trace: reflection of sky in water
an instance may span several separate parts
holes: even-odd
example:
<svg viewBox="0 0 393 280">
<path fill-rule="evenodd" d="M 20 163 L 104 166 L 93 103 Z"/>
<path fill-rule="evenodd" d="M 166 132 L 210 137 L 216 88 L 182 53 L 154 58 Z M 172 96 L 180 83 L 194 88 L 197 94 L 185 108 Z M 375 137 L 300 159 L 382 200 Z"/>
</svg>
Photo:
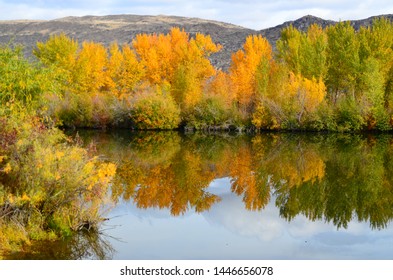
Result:
<svg viewBox="0 0 393 280">
<path fill-rule="evenodd" d="M 279 211 L 273 198 L 263 211 L 257 212 L 245 210 L 242 198 L 231 192 L 229 179 L 223 178 L 212 182 L 208 191 L 221 197 L 222 201 L 212 206 L 210 210 L 197 215 L 192 209 L 183 216 L 173 217 L 167 209 L 138 209 L 131 203 L 123 203 L 113 210 L 110 216 L 121 216 L 110 220 L 110 225 L 120 225 L 106 233 L 122 240 L 122 243 L 113 239 L 113 245 L 116 251 L 114 258 L 119 259 L 393 259 L 393 230 L 391 226 L 383 230 L 371 230 L 367 223 L 350 222 L 347 229 L 338 229 L 332 224 L 328 224 L 323 221 L 311 222 L 305 217 L 300 215 L 293 219 L 290 223 L 279 217 Z"/>
</svg>

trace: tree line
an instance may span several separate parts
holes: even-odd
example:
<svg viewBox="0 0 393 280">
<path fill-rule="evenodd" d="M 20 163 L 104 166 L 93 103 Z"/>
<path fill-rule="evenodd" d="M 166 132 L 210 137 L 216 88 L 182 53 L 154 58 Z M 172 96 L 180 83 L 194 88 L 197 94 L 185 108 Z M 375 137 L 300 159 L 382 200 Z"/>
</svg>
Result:
<svg viewBox="0 0 393 280">
<path fill-rule="evenodd" d="M 324 29 L 316 24 L 310 26 L 305 33 L 291 26 L 283 30 L 274 50 L 269 42 L 260 35 L 250 35 L 240 50 L 232 54 L 230 66 L 227 72 L 214 68 L 209 59 L 210 55 L 219 51 L 223 47 L 214 43 L 209 35 L 197 34 L 193 37 L 178 28 L 174 28 L 167 34 L 139 34 L 131 43 L 120 46 L 116 43 L 107 48 L 99 43 L 85 41 L 81 44 L 63 34 L 51 36 L 46 42 L 39 42 L 33 52 L 39 63 L 30 67 L 45 77 L 35 82 L 37 87 L 31 98 L 40 101 L 42 113 L 60 125 L 75 127 L 128 127 L 136 129 L 173 129 L 181 127 L 188 129 L 235 129 L 341 131 L 380 130 L 391 130 L 393 126 L 392 82 L 393 74 L 393 27 L 389 20 L 382 18 L 373 21 L 372 25 L 355 30 L 349 22 L 340 22 Z M 11 91 L 25 91 L 29 85 L 11 83 Z"/>
</svg>

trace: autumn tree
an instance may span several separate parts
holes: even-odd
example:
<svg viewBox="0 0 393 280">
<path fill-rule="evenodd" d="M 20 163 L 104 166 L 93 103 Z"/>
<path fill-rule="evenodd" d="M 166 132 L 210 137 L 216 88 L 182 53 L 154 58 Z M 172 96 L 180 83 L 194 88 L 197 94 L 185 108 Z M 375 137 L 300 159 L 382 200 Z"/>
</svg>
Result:
<svg viewBox="0 0 393 280">
<path fill-rule="evenodd" d="M 116 95 L 119 95 L 120 89 L 118 85 L 120 82 L 123 73 L 122 72 L 124 61 L 122 52 L 119 47 L 117 43 L 115 42 L 110 45 L 109 50 L 109 57 L 107 60 L 106 70 L 108 74 L 107 77 L 106 86 L 107 84 L 107 90 L 111 92 Z"/>
<path fill-rule="evenodd" d="M 120 50 L 119 46 L 115 43 L 110 46 L 109 52 L 109 56 L 107 68 L 108 76 L 108 81 L 107 83 L 112 91 L 120 98 L 123 98 L 133 94 L 136 90 L 138 86 L 142 83 L 145 72 L 143 65 L 138 60 L 134 50 L 128 45 L 123 45 Z"/>
<path fill-rule="evenodd" d="M 207 83 L 206 88 L 206 94 L 211 96 L 215 96 L 219 97 L 223 99 L 226 105 L 230 106 L 234 103 L 235 97 L 230 85 L 230 79 L 229 74 L 221 70 L 218 70 L 213 78 Z"/>
<path fill-rule="evenodd" d="M 273 61 L 271 63 L 261 62 L 257 69 L 256 77 L 257 75 L 258 96 L 252 117 L 252 123 L 256 128 L 273 129 L 280 129 L 282 124 L 288 119 L 288 112 L 290 111 L 291 103 L 290 98 L 287 97 L 288 93 L 286 89 L 289 79 L 288 67 L 284 64 Z"/>
<path fill-rule="evenodd" d="M 77 56 L 75 69 L 74 74 L 74 78 L 78 85 L 78 91 L 90 93 L 94 93 L 99 91 L 107 85 L 107 73 L 105 70 L 108 63 L 107 61 L 108 57 L 106 49 L 102 44 L 91 42 L 83 42 L 82 47 Z"/>
<path fill-rule="evenodd" d="M 184 109 L 194 105 L 199 101 L 202 95 L 203 86 L 207 79 L 215 74 L 215 70 L 208 59 L 211 54 L 220 50 L 221 46 L 214 44 L 209 36 L 196 33 L 195 38 L 190 38 L 188 34 L 178 28 L 174 28 L 167 34 L 154 34 L 150 35 L 146 34 L 139 34 L 133 42 L 133 46 L 139 59 L 145 70 L 145 77 L 150 84 L 157 85 L 169 86 L 173 97 L 178 104 Z"/>
<path fill-rule="evenodd" d="M 308 79 L 299 74 L 297 75 L 290 73 L 290 77 L 287 90 L 292 101 L 293 106 L 292 111 L 296 114 L 296 118 L 299 126 L 302 126 L 302 122 L 304 114 L 311 113 L 315 111 L 320 103 L 323 101 L 326 94 L 326 90 L 325 85 L 320 77 L 318 81 L 316 78 Z"/>
<path fill-rule="evenodd" d="M 239 105 L 244 111 L 251 112 L 257 98 L 258 82 L 262 77 L 257 80 L 257 70 L 259 65 L 268 65 L 272 58 L 272 49 L 270 44 L 266 39 L 259 35 L 254 35 L 247 37 L 242 49 L 233 54 L 229 73 L 231 80 L 234 94 Z"/>
<path fill-rule="evenodd" d="M 34 48 L 33 53 L 45 66 L 51 66 L 53 65 L 64 70 L 70 71 L 74 66 L 76 56 L 79 46 L 77 41 L 67 36 L 63 33 L 57 35 L 53 35 L 45 42 L 38 42 L 35 49 Z"/>
<path fill-rule="evenodd" d="M 272 48 L 266 39 L 258 35 L 247 36 L 243 48 L 233 54 L 228 72 L 215 69 L 209 59 L 210 55 L 220 50 L 221 46 L 214 43 L 208 35 L 196 34 L 191 36 L 179 28 L 172 28 L 168 34 L 138 34 L 131 45 L 120 46 L 115 42 L 108 48 L 93 42 L 85 42 L 79 47 L 78 43 L 63 34 L 51 36 L 47 43 L 38 43 L 34 52 L 48 72 L 54 86 L 47 92 L 62 93 L 61 99 L 48 94 L 50 113 L 72 125 L 97 126 L 120 123 L 142 128 L 172 128 L 179 124 L 200 129 L 233 128 L 254 127 L 258 129 L 332 129 L 342 131 L 368 129 L 390 129 L 393 122 L 393 27 L 390 21 L 382 18 L 374 21 L 372 25 L 356 31 L 350 22 L 341 22 L 323 29 L 314 23 L 304 33 L 291 26 L 284 29 L 277 43 L 277 52 L 273 54 Z M 157 118 L 157 112 L 162 115 L 168 114 L 169 118 Z M 141 117 L 147 122 L 136 124 Z"/>
</svg>

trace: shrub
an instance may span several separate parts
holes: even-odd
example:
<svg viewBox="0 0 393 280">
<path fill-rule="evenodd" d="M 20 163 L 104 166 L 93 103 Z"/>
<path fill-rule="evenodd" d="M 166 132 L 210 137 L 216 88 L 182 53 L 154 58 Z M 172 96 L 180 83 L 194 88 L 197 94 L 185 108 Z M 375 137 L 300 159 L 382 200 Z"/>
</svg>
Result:
<svg viewBox="0 0 393 280">
<path fill-rule="evenodd" d="M 54 95 L 49 97 L 48 104 L 49 109 L 47 113 L 50 117 L 56 120 L 60 125 L 68 127 L 78 127 L 101 128 L 113 125 L 115 116 L 114 115 L 114 105 L 115 97 L 108 94 L 102 93 L 91 94 L 81 93 L 80 94 L 66 93 L 64 97 L 60 98 Z"/>
<path fill-rule="evenodd" d="M 116 166 L 111 163 L 102 162 L 98 157 L 94 157 L 88 150 L 68 140 L 60 130 L 43 126 L 39 118 L 29 116 L 25 118 L 15 115 L 9 116 L 0 116 L 0 134 L 2 140 L 0 150 L 0 248 L 4 243 L 11 249 L 18 242 L 26 243 L 26 240 L 53 238 L 57 236 L 67 236 L 76 231 L 86 228 L 97 229 L 99 223 L 102 219 L 102 211 L 107 195 L 107 190 L 116 170 Z M 5 235 L 3 229 L 7 231 L 20 229 L 11 239 L 3 240 Z M 3 228 L 1 224 L 8 224 Z M 15 235 L 19 237 L 14 240 Z"/>
<path fill-rule="evenodd" d="M 192 127 L 198 129 L 225 128 L 229 126 L 229 118 L 227 107 L 223 99 L 218 96 L 208 96 L 210 97 L 205 97 L 194 106 L 191 110 L 185 117 L 185 120 L 188 127 Z"/>
<path fill-rule="evenodd" d="M 137 94 L 132 100 L 131 119 L 135 128 L 140 129 L 173 129 L 178 127 L 180 123 L 180 110 L 172 98 L 169 94 L 148 90 Z"/>
<path fill-rule="evenodd" d="M 337 126 L 337 130 L 342 132 L 349 131 L 358 131 L 364 128 L 365 122 L 361 114 L 360 109 L 357 105 L 355 100 L 347 99 L 349 100 L 342 100 L 338 105 L 335 117 Z"/>
</svg>

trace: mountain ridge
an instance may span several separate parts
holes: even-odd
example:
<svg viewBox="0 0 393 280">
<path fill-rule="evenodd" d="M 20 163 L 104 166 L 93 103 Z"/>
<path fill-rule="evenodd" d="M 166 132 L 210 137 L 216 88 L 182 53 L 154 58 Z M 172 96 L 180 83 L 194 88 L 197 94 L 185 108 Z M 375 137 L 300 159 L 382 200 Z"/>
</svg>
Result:
<svg viewBox="0 0 393 280">
<path fill-rule="evenodd" d="M 176 16 L 158 15 L 158 16 L 121 14 L 117 15 L 95 16 L 88 15 L 80 17 L 73 16 L 50 20 L 10 20 L 0 21 L 0 44 L 6 44 L 10 42 L 25 45 L 25 55 L 31 56 L 32 50 L 38 41 L 46 41 L 50 35 L 63 33 L 79 41 L 93 41 L 101 43 L 107 46 L 112 42 L 116 41 L 120 44 L 130 44 L 138 33 L 168 33 L 172 27 L 180 27 L 190 34 L 201 33 L 210 35 L 215 43 L 223 45 L 223 50 L 211 57 L 212 63 L 218 68 L 228 69 L 229 65 L 231 54 L 241 48 L 247 36 L 257 34 L 264 36 L 274 46 L 279 37 L 283 28 L 292 25 L 299 30 L 306 31 L 309 26 L 316 23 L 323 27 L 337 23 L 337 21 L 323 19 L 312 15 L 307 15 L 292 21 L 288 21 L 276 26 L 260 30 L 256 30 L 229 23 L 213 20 Z M 359 20 L 349 20 L 355 29 L 370 25 L 375 18 L 383 17 L 393 20 L 393 15 L 387 14 Z"/>
</svg>

